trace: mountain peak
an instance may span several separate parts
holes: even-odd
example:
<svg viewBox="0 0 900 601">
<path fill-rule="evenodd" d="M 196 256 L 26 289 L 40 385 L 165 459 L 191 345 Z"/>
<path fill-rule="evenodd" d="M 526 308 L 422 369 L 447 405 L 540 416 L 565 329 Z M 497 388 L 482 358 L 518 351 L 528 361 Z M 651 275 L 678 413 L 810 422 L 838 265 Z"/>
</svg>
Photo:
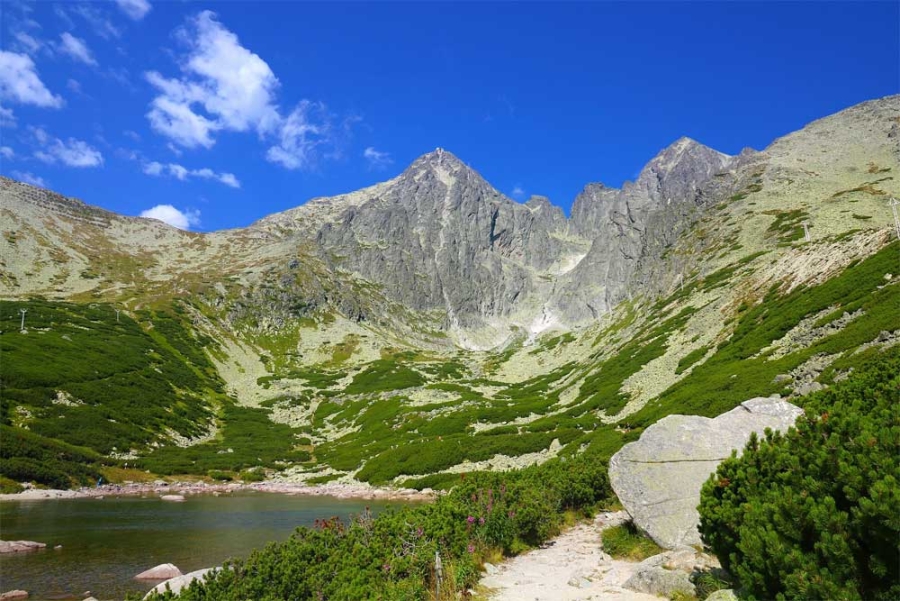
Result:
<svg viewBox="0 0 900 601">
<path fill-rule="evenodd" d="M 467 168 L 467 165 L 453 153 L 440 147 L 422 155 L 413 162 L 409 167 L 426 166 L 434 166 L 438 165 L 455 169 L 460 168 Z"/>
</svg>

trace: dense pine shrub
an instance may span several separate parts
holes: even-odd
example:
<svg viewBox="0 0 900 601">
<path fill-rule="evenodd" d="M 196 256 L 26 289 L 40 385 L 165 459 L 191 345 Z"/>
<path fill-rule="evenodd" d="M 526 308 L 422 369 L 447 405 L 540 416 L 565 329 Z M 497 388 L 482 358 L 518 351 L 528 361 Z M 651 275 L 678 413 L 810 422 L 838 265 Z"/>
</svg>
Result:
<svg viewBox="0 0 900 601">
<path fill-rule="evenodd" d="M 179 597 L 191 601 L 318 599 L 341 600 L 386 599 L 433 599 L 435 552 L 440 553 L 445 570 L 441 598 L 455 598 L 454 593 L 467 590 L 477 582 L 480 564 L 501 552 L 511 553 L 540 543 L 558 532 L 566 510 L 588 511 L 611 495 L 604 463 L 584 455 L 514 472 L 461 475 L 450 493 L 429 504 L 402 507 L 373 518 L 366 512 L 348 523 L 335 519 L 321 520 L 312 528 L 299 528 L 287 542 L 270 545 L 218 573 L 210 583 L 195 583 Z"/>
<path fill-rule="evenodd" d="M 879 355 L 865 370 L 811 399 L 795 427 L 784 434 L 768 433 L 762 441 L 753 436 L 742 456 L 723 461 L 716 474 L 704 485 L 700 508 L 702 536 L 751 599 L 900 599 L 900 394 L 900 349 L 895 348 Z"/>
</svg>

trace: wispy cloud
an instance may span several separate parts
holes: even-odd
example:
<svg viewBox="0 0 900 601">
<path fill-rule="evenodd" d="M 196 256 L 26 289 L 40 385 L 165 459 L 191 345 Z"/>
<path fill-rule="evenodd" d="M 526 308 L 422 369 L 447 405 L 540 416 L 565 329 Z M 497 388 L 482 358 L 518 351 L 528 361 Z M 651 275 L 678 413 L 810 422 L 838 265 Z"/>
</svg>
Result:
<svg viewBox="0 0 900 601">
<path fill-rule="evenodd" d="M 36 54 L 44 45 L 42 41 L 35 37 L 24 31 L 18 31 L 13 34 L 14 44 L 14 48 L 28 54 Z"/>
<path fill-rule="evenodd" d="M 43 130 L 35 127 L 32 132 L 37 143 L 41 146 L 40 150 L 34 152 L 34 157 L 48 164 L 60 163 L 67 166 L 79 168 L 89 168 L 103 166 L 103 158 L 100 151 L 90 146 L 87 142 L 70 137 L 65 141 L 50 136 Z"/>
<path fill-rule="evenodd" d="M 187 209 L 182 211 L 169 204 L 161 204 L 141 212 L 140 217 L 155 219 L 182 230 L 188 230 L 200 224 L 200 211 Z"/>
<path fill-rule="evenodd" d="M 49 187 L 49 182 L 38 176 L 30 172 L 12 171 L 11 174 L 15 179 L 31 185 L 45 188 Z"/>
<path fill-rule="evenodd" d="M 53 94 L 49 91 L 39 77 L 33 60 L 27 55 L 4 51 L 0 51 L 0 98 L 23 104 L 29 104 L 47 108 L 59 108 L 65 103 L 61 97 Z"/>
<path fill-rule="evenodd" d="M 68 7 L 70 11 L 84 19 L 97 35 L 107 40 L 121 37 L 121 31 L 112 22 L 108 15 L 108 11 L 96 7 L 104 5 L 100 4 L 79 3 L 70 5 Z M 71 19 L 66 15 L 64 10 L 57 6 L 57 13 L 62 18 L 67 19 L 71 24 Z"/>
<path fill-rule="evenodd" d="M 16 127 L 16 119 L 14 114 L 12 110 L 4 107 L 0 106 L 0 127 L 11 128 Z"/>
<path fill-rule="evenodd" d="M 57 45 L 57 49 L 74 60 L 92 66 L 96 66 L 97 62 L 84 40 L 76 37 L 67 32 L 60 34 L 60 41 Z"/>
<path fill-rule="evenodd" d="M 366 160 L 370 169 L 383 169 L 392 164 L 393 160 L 390 153 L 376 150 L 374 147 L 367 147 L 363 152 L 363 156 Z"/>
<path fill-rule="evenodd" d="M 14 158 L 15 154 L 14 150 L 10 147 L 6 146 L 0 146 L 0 156 L 8 160 Z"/>
<path fill-rule="evenodd" d="M 513 189 L 511 193 L 512 197 L 520 198 L 524 196 L 525 195 L 525 191 L 523 187 L 519 184 L 516 184 Z"/>
<path fill-rule="evenodd" d="M 183 181 L 193 178 L 205 179 L 217 181 L 223 184 L 236 189 L 241 187 L 240 182 L 234 174 L 226 172 L 216 172 L 208 168 L 192 169 L 188 169 L 181 165 L 173 163 L 163 164 L 156 161 L 152 161 L 144 164 L 143 168 L 143 172 L 148 175 L 155 176 L 162 176 L 167 175 Z"/>
<path fill-rule="evenodd" d="M 131 19 L 135 21 L 140 21 L 149 13 L 153 6 L 146 0 L 116 0 L 116 3 L 121 11 L 127 15 Z"/>
<path fill-rule="evenodd" d="M 188 49 L 180 61 L 182 76 L 169 79 L 156 71 L 146 72 L 145 77 L 158 93 L 151 103 L 147 117 L 153 130 L 169 138 L 173 143 L 186 148 L 210 148 L 215 145 L 217 135 L 222 132 L 254 132 L 262 139 L 272 141 L 266 153 L 267 160 L 289 169 L 307 169 L 313 167 L 320 156 L 336 156 L 336 134 L 332 116 L 324 103 L 302 100 L 286 116 L 281 112 L 276 97 L 280 82 L 266 62 L 258 55 L 241 45 L 237 36 L 222 25 L 212 11 L 202 11 L 177 32 L 177 37 Z"/>
</svg>

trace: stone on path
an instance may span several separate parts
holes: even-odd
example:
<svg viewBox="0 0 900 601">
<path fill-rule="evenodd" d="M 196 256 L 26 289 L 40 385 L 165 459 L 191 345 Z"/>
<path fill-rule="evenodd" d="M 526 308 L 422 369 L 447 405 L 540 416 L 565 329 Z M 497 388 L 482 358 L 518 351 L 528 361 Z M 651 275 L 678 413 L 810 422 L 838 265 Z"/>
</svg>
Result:
<svg viewBox="0 0 900 601">
<path fill-rule="evenodd" d="M 788 429 L 802 412 L 800 408 L 778 398 L 755 398 L 744 402 L 736 408 L 713 419 L 698 416 L 670 415 L 647 428 L 638 441 L 627 444 L 609 460 L 609 478 L 613 489 L 638 528 L 646 533 L 660 546 L 670 549 L 683 545 L 697 545 L 701 543 L 698 529 L 700 492 L 702 485 L 733 450 L 742 451 L 752 432 L 761 435 L 766 428 L 783 431 Z"/>
<path fill-rule="evenodd" d="M 133 578 L 140 580 L 166 580 L 181 576 L 183 575 L 179 568 L 169 562 L 164 564 L 160 564 L 137 575 Z"/>
<path fill-rule="evenodd" d="M 28 552 L 41 550 L 46 548 L 46 544 L 32 541 L 26 541 L 22 540 L 16 541 L 4 541 L 0 540 L 0 554 L 11 553 Z"/>
</svg>

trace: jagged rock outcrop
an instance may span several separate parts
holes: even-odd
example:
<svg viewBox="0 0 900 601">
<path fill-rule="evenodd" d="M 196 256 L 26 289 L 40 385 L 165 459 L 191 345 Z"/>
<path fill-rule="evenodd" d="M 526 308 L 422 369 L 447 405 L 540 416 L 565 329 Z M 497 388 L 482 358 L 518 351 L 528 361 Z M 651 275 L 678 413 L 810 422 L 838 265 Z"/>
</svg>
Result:
<svg viewBox="0 0 900 601">
<path fill-rule="evenodd" d="M 802 412 L 800 408 L 778 398 L 756 398 L 743 402 L 740 406 L 713 419 L 697 416 L 669 415 L 647 428 L 638 441 L 627 444 L 610 459 L 609 476 L 611 485 L 636 525 L 662 547 L 671 549 L 683 545 L 696 545 L 701 543 L 698 530 L 699 516 L 697 510 L 702 485 L 711 475 L 721 461 L 730 456 L 733 450 L 742 451 L 753 432 L 761 435 L 766 428 L 781 431 L 788 429 Z"/>
<path fill-rule="evenodd" d="M 572 229 L 580 235 L 592 239 L 592 244 L 584 259 L 559 283 L 552 300 L 553 306 L 571 324 L 598 318 L 630 293 L 643 291 L 635 287 L 631 290 L 633 276 L 648 255 L 658 256 L 694 219 L 698 208 L 706 202 L 704 187 L 716 174 L 728 169 L 732 158 L 687 138 L 681 138 L 660 153 L 646 165 L 635 182 L 626 182 L 622 189 L 609 188 L 601 184 L 589 184 L 577 197 L 572 210 Z"/>
</svg>

